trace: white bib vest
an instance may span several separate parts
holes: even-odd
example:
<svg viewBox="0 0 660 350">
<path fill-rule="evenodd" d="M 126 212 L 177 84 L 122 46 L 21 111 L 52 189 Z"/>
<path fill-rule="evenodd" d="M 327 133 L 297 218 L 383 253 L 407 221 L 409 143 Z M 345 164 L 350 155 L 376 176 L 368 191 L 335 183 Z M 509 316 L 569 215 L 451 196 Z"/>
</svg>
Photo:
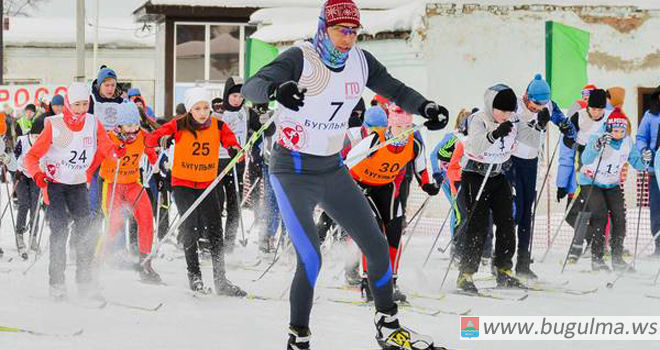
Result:
<svg viewBox="0 0 660 350">
<path fill-rule="evenodd" d="M 594 173 L 596 173 L 595 181 L 596 183 L 603 184 L 615 184 L 619 183 L 621 170 L 623 166 L 627 161 L 632 147 L 632 143 L 629 137 L 625 137 L 622 141 L 621 147 L 618 150 L 608 145 L 603 152 L 602 159 L 599 167 L 597 159 L 590 164 L 582 166 L 581 171 L 583 174 L 592 179 L 594 178 Z M 598 165 L 598 171 L 596 174 L 597 167 Z"/>
<path fill-rule="evenodd" d="M 341 72 L 334 72 L 325 66 L 311 43 L 306 42 L 298 46 L 302 49 L 304 59 L 303 70 L 298 85 L 307 88 L 303 107 L 297 112 L 278 105 L 282 111 L 277 120 L 278 132 L 278 143 L 286 148 L 303 153 L 321 156 L 327 156 L 339 153 L 344 145 L 345 136 L 351 112 L 361 98 L 368 76 L 368 66 L 363 52 L 355 46 L 349 53 L 348 60 Z"/>
<path fill-rule="evenodd" d="M 243 147 L 247 141 L 248 131 L 248 126 L 247 126 L 249 114 L 247 108 L 244 107 L 237 111 L 224 111 L 220 118 L 232 131 L 241 147 Z M 230 158 L 229 154 L 225 148 L 221 146 L 220 149 L 220 158 Z"/>
<path fill-rule="evenodd" d="M 523 99 L 518 99 L 518 105 L 516 115 L 519 120 L 519 123 L 517 123 L 519 136 L 518 140 L 515 145 L 512 153 L 515 157 L 523 159 L 532 159 L 537 158 L 540 149 L 544 141 L 545 131 L 540 131 L 534 128 L 536 124 L 538 116 L 538 113 L 532 113 L 525 105 Z M 548 104 L 543 107 L 547 107 L 551 115 L 552 113 L 552 104 Z"/>
<path fill-rule="evenodd" d="M 30 134 L 24 135 L 18 137 L 17 139 L 21 144 L 21 153 L 17 160 L 17 170 L 23 172 L 24 175 L 30 177 L 25 168 L 24 163 L 25 156 L 31 148 L 33 143 L 30 139 Z"/>
<path fill-rule="evenodd" d="M 586 108 L 578 111 L 578 118 L 579 130 L 577 134 L 576 141 L 578 144 L 583 146 L 587 144 L 590 136 L 601 131 L 600 130 L 607 119 L 605 115 L 599 121 L 594 121 L 588 114 Z"/>
<path fill-rule="evenodd" d="M 70 184 L 81 184 L 87 181 L 86 173 L 93 160 L 97 146 L 96 134 L 97 130 L 97 123 L 95 117 L 89 114 L 86 115 L 85 124 L 81 131 L 76 132 L 71 130 L 66 126 L 62 114 L 47 119 L 52 125 L 52 143 L 48 151 L 43 157 L 44 161 L 43 166 L 45 174 L 59 183 Z"/>
<path fill-rule="evenodd" d="M 94 115 L 103 125 L 106 131 L 114 129 L 117 124 L 119 115 L 118 114 L 119 103 L 113 102 L 98 102 L 94 94 L 91 94 L 94 101 Z"/>
<path fill-rule="evenodd" d="M 512 154 L 513 149 L 515 145 L 518 131 L 517 128 L 517 123 L 514 123 L 510 133 L 504 137 L 496 139 L 494 143 L 489 146 L 488 149 L 480 154 L 469 153 L 467 147 L 465 154 L 467 158 L 481 163 L 491 164 L 502 164 L 509 160 Z M 486 124 L 491 131 L 496 129 L 498 124 L 491 122 L 486 122 Z M 472 122 L 479 122 L 478 119 Z M 468 138 L 471 136 L 468 132 Z"/>
</svg>

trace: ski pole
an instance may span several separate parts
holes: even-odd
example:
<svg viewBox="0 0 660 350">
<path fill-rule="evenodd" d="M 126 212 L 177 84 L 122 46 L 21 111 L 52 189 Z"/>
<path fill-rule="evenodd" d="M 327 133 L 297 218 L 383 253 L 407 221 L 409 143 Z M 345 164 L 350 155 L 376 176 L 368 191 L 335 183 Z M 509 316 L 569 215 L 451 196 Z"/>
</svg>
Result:
<svg viewBox="0 0 660 350">
<path fill-rule="evenodd" d="M 461 230 L 455 234 L 454 239 L 457 239 L 460 234 L 467 230 L 471 220 L 478 207 L 480 199 L 486 184 L 491 174 L 494 163 L 490 163 L 486 173 L 478 191 L 476 196 L 474 205 L 469 213 L 468 217 Z M 455 260 L 456 252 L 454 251 L 451 255 L 450 260 L 442 280 L 440 288 L 443 287 L 449 272 L 454 260 Z"/>
<path fill-rule="evenodd" d="M 608 282 L 606 285 L 607 288 L 613 288 L 617 281 L 627 272 L 632 268 L 632 264 L 629 264 L 627 268 L 618 273 L 616 278 L 611 282 Z M 643 249 L 640 251 L 644 252 L 659 236 L 660 238 L 660 231 L 658 231 L 646 245 L 644 245 Z M 655 286 L 657 282 L 660 275 L 660 270 L 659 270 L 655 277 L 654 284 Z"/>
<path fill-rule="evenodd" d="M 16 237 L 17 230 L 15 221 L 13 213 L 14 213 L 12 205 L 12 198 L 10 192 L 9 183 L 5 182 L 6 187 L 7 195 L 9 210 L 9 216 L 10 214 L 14 234 Z"/>
<path fill-rule="evenodd" d="M 32 245 L 32 238 L 34 237 L 35 231 L 35 220 L 38 226 L 39 219 L 39 215 L 41 203 L 43 199 L 41 190 L 39 192 L 37 200 L 35 207 L 36 213 L 32 213 L 29 227 L 30 227 L 30 245 Z"/>
<path fill-rule="evenodd" d="M 589 194 L 587 196 L 583 206 L 578 214 L 578 217 L 585 212 L 585 210 L 589 205 L 589 201 L 593 192 L 594 185 L 596 180 L 602 159 L 602 157 L 606 146 L 605 144 L 600 152 L 597 164 L 589 190 Z M 563 263 L 561 272 L 563 275 L 573 244 L 575 243 L 577 228 L 574 231 L 573 238 L 570 245 Z"/>
<path fill-rule="evenodd" d="M 116 167 L 114 175 L 114 181 L 111 194 L 108 212 L 107 223 L 108 221 L 108 229 L 101 234 L 97 242 L 95 254 L 97 258 L 102 252 L 102 250 L 105 250 L 106 239 L 106 235 L 109 235 L 109 231 L 111 230 L 112 216 L 114 207 L 114 203 L 118 178 L 120 162 L 121 158 L 117 158 L 116 163 Z M 102 197 L 104 195 L 101 193 Z"/>
<path fill-rule="evenodd" d="M 245 152 L 249 150 L 258 139 L 263 132 L 270 126 L 278 114 L 273 114 L 267 122 L 263 124 L 259 130 L 253 134 L 246 144 L 230 161 L 221 172 L 197 198 L 187 210 L 175 221 L 170 226 L 167 232 L 162 239 L 158 240 L 151 253 L 143 260 L 142 264 L 144 264 L 151 260 L 157 253 L 165 239 L 169 237 L 174 231 L 176 231 L 209 194 L 214 190 L 217 185 L 238 162 Z"/>
<path fill-rule="evenodd" d="M 462 186 L 458 188 L 456 195 L 452 199 L 451 205 L 449 210 L 442 224 L 426 257 L 424 263 L 422 267 L 424 268 L 427 264 L 433 251 L 446 224 L 452 213 L 455 209 L 456 204 L 458 196 L 460 193 Z M 453 240 L 453 236 L 443 250 L 440 246 L 439 248 L 443 254 L 451 245 Z"/>
<path fill-rule="evenodd" d="M 404 231 L 405 233 L 409 233 L 405 243 L 401 248 L 397 250 L 397 254 L 395 260 L 394 267 L 398 266 L 402 253 L 407 247 L 415 231 L 417 226 L 421 220 L 422 216 L 426 209 L 431 196 L 427 196 L 427 197 L 424 201 L 420 207 L 414 214 L 411 218 Z M 416 220 L 411 230 L 408 230 L 410 224 L 416 217 Z"/>
<path fill-rule="evenodd" d="M 42 221 L 41 226 L 38 233 L 37 240 L 37 253 L 35 254 L 35 258 L 31 264 L 23 271 L 23 275 L 25 276 L 36 264 L 43 255 L 44 254 L 40 254 L 41 250 L 40 248 L 41 244 L 41 240 L 43 235 L 43 230 L 45 226 L 46 219 L 48 208 L 47 208 L 44 213 Z"/>
<path fill-rule="evenodd" d="M 242 200 L 240 204 L 241 207 L 243 207 L 254 190 L 262 179 L 261 177 L 259 178 L 258 178 L 252 186 L 251 186 L 246 195 Z M 249 233 L 249 230 L 248 231 Z"/>
<path fill-rule="evenodd" d="M 356 154 L 352 155 L 344 160 L 344 164 L 345 164 L 350 168 L 356 164 L 360 163 L 362 160 L 370 155 L 374 152 L 391 144 L 398 141 L 402 140 L 406 137 L 415 132 L 419 130 L 424 126 L 418 125 L 404 131 L 400 134 L 374 146 L 363 152 Z"/>
<path fill-rule="evenodd" d="M 548 164 L 548 169 L 544 177 L 540 190 L 539 190 L 534 202 L 534 207 L 531 219 L 531 231 L 529 247 L 528 249 L 530 253 L 530 258 L 533 250 L 534 230 L 535 224 L 535 220 L 539 202 L 542 195 L 554 161 L 560 143 L 562 139 L 561 135 L 558 141 L 555 146 Z"/>
<path fill-rule="evenodd" d="M 239 241 L 243 247 L 247 246 L 248 241 L 247 240 L 245 236 L 245 232 L 244 227 L 242 216 L 241 203 L 237 203 L 238 205 L 237 211 L 239 219 L 240 229 L 241 229 L 242 239 Z M 238 177 L 236 168 L 235 166 L 231 169 L 233 170 L 234 186 L 237 200 L 238 200 L 242 202 L 240 194 L 240 189 L 238 181 Z"/>
<path fill-rule="evenodd" d="M 640 226 L 642 206 L 640 201 L 638 211 L 637 222 L 635 242 L 635 246 L 632 264 L 633 268 L 634 267 L 637 259 L 639 234 L 640 230 Z M 645 168 L 642 177 L 642 191 L 640 192 L 644 193 L 644 188 L 647 186 L 646 181 L 648 174 L 648 164 L 645 164 Z"/>
</svg>

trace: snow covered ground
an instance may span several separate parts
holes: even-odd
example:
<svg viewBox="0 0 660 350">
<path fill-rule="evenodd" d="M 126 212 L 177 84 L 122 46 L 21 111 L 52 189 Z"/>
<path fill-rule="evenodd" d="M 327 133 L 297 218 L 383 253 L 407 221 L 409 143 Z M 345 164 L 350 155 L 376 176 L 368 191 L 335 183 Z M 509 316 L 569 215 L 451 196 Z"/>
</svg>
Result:
<svg viewBox="0 0 660 350">
<path fill-rule="evenodd" d="M 163 246 L 164 258 L 156 260 L 155 265 L 167 286 L 156 286 L 140 283 L 135 272 L 104 267 L 99 274 L 104 294 L 111 303 L 102 309 L 91 309 L 72 303 L 56 303 L 48 299 L 47 276 L 47 256 L 43 257 L 27 275 L 22 274 L 34 257 L 25 263 L 17 256 L 9 223 L 5 216 L 0 233 L 0 245 L 6 252 L 0 260 L 0 326 L 17 327 L 46 333 L 70 334 L 82 329 L 80 336 L 38 336 L 22 333 L 0 332 L 0 349 L 17 350 L 40 349 L 174 349 L 285 349 L 288 315 L 288 289 L 295 261 L 292 255 L 285 255 L 261 281 L 253 282 L 267 265 L 250 266 L 257 262 L 256 231 L 246 248 L 239 247 L 228 258 L 228 277 L 252 294 L 270 298 L 266 300 L 248 300 L 213 296 L 195 297 L 188 291 L 183 254 L 170 244 Z M 431 334 L 439 344 L 458 349 L 631 349 L 657 349 L 659 344 L 650 342 L 576 341 L 546 342 L 514 341 L 496 341 L 467 342 L 459 340 L 459 316 L 441 313 L 436 316 L 425 315 L 421 311 L 466 312 L 471 315 L 660 315 L 660 301 L 644 295 L 660 295 L 660 285 L 652 287 L 652 277 L 660 266 L 660 261 L 641 258 L 637 274 L 622 278 L 612 290 L 604 286 L 615 277 L 611 274 L 591 274 L 588 258 L 560 273 L 564 249 L 552 251 L 545 263 L 536 262 L 533 267 L 543 280 L 559 284 L 568 281 L 565 287 L 580 290 L 599 289 L 594 294 L 572 295 L 556 292 L 531 292 L 525 301 L 483 299 L 453 294 L 457 272 L 453 268 L 443 289 L 439 287 L 449 257 L 436 252 L 425 269 L 420 269 L 433 237 L 426 235 L 413 236 L 403 257 L 399 283 L 405 292 L 446 297 L 439 300 L 411 296 L 410 301 L 420 309 L 402 308 L 401 313 L 403 322 L 414 329 Z M 317 287 L 316 300 L 312 314 L 313 350 L 375 349 L 372 308 L 336 302 L 331 300 L 360 300 L 357 292 L 332 288 L 344 285 L 343 262 L 347 250 L 338 242 L 324 254 L 324 263 Z M 69 294 L 75 296 L 73 277 L 74 267 L 70 265 L 67 271 Z M 117 302 L 151 309 L 163 304 L 157 311 L 144 311 L 118 306 Z M 212 285 L 209 261 L 204 264 L 203 272 L 207 285 Z M 524 295 L 521 291 L 496 291 L 501 295 L 516 297 Z M 479 286 L 494 286 L 493 280 L 478 281 Z M 541 250 L 535 254 L 540 260 Z M 485 268 L 481 276 L 488 276 Z"/>
</svg>

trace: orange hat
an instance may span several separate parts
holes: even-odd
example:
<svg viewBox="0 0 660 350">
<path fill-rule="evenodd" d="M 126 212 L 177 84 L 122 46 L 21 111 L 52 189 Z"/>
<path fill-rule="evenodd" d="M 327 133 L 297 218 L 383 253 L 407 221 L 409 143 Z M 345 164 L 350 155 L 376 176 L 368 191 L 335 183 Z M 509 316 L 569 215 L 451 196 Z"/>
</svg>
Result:
<svg viewBox="0 0 660 350">
<path fill-rule="evenodd" d="M 617 107 L 621 108 L 624 102 L 625 96 L 625 89 L 621 87 L 612 87 L 607 90 L 610 96 L 610 102 L 613 107 Z"/>
</svg>

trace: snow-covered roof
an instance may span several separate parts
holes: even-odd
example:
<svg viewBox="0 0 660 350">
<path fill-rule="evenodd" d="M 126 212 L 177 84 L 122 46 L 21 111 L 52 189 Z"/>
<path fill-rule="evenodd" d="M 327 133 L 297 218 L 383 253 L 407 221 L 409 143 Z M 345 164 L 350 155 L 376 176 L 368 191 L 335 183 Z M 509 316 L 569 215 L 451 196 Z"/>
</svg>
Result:
<svg viewBox="0 0 660 350">
<path fill-rule="evenodd" d="M 267 8 L 256 11 L 250 18 L 251 22 L 264 24 L 251 37 L 271 43 L 275 42 L 294 41 L 299 39 L 313 37 L 316 30 L 320 9 L 316 7 L 282 7 L 278 8 Z M 361 10 L 361 23 L 364 29 L 363 33 L 373 35 L 383 32 L 407 31 L 421 27 L 426 7 L 425 3 L 420 1 L 386 10 Z"/>
<path fill-rule="evenodd" d="M 505 0 L 455 0 L 447 1 L 417 0 L 409 1 L 386 1 L 382 3 L 396 3 L 400 5 L 380 10 L 374 9 L 361 11 L 361 19 L 365 34 L 375 35 L 382 32 L 413 31 L 421 28 L 423 24 L 422 20 L 425 14 L 426 4 L 451 4 L 462 5 L 469 4 L 509 6 L 514 6 L 541 4 L 563 6 L 632 6 L 642 9 L 660 10 L 660 0 L 529 0 L 525 1 Z M 294 6 L 281 6 L 261 9 L 254 12 L 250 17 L 251 22 L 263 24 L 251 37 L 268 42 L 286 42 L 313 37 L 316 29 L 317 19 L 320 13 L 319 1 L 311 1 L 316 2 L 315 6 L 308 7 Z M 286 3 L 286 0 L 258 1 L 254 2 L 273 3 Z M 370 3 L 374 1 L 366 0 L 358 3 L 362 7 L 369 8 L 360 3 Z M 204 2 L 207 0 L 197 0 L 189 2 Z M 155 0 L 174 2 L 176 0 Z M 303 0 L 298 3 L 311 2 Z"/>
<path fill-rule="evenodd" d="M 444 3 L 467 4 L 496 5 L 515 5 L 538 4 L 569 6 L 635 6 L 641 9 L 660 9 L 660 1 L 656 0 L 453 0 L 437 1 L 429 0 L 428 3 Z M 152 5 L 169 5 L 235 7 L 256 7 L 260 8 L 283 7 L 320 7 L 324 0 L 148 0 Z M 387 9 L 401 6 L 412 2 L 408 0 L 356 0 L 356 3 L 362 8 Z"/>
<path fill-rule="evenodd" d="M 56 18 L 19 17 L 10 19 L 9 30 L 4 32 L 4 40 L 6 44 L 20 45 L 53 46 L 73 45 L 76 41 L 76 26 L 75 19 L 69 18 Z M 132 18 L 99 18 L 99 45 L 125 47 L 155 47 L 155 36 L 153 32 L 148 30 L 142 31 L 142 23 L 135 23 Z M 95 28 L 88 24 L 86 28 L 86 43 L 93 44 L 95 37 Z"/>
<path fill-rule="evenodd" d="M 282 7 L 320 7 L 324 2 L 324 0 L 148 0 L 153 5 L 168 5 L 173 6 L 177 5 L 188 6 L 232 7 L 254 7 L 259 8 Z M 390 8 L 399 6 L 408 2 L 404 0 L 357 0 L 356 3 L 362 8 Z"/>
</svg>

